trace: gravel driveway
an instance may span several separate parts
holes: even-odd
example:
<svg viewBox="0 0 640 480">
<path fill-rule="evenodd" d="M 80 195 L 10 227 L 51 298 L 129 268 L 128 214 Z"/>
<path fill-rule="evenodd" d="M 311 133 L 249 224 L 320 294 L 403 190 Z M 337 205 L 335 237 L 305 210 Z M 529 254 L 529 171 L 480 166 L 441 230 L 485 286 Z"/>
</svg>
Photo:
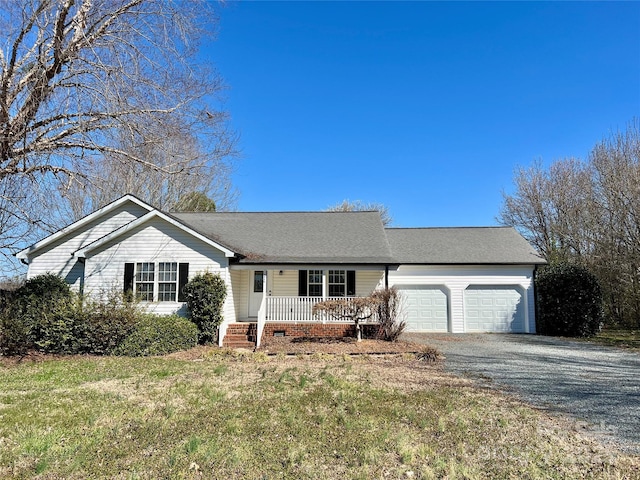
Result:
<svg viewBox="0 0 640 480">
<path fill-rule="evenodd" d="M 446 356 L 445 369 L 453 373 L 468 376 L 493 385 L 516 394 L 532 405 L 557 412 L 568 413 L 579 420 L 587 422 L 589 430 L 605 439 L 614 441 L 627 451 L 640 455 L 640 353 L 550 337 L 527 335 L 485 334 L 405 334 L 402 339 L 437 346 Z"/>
</svg>

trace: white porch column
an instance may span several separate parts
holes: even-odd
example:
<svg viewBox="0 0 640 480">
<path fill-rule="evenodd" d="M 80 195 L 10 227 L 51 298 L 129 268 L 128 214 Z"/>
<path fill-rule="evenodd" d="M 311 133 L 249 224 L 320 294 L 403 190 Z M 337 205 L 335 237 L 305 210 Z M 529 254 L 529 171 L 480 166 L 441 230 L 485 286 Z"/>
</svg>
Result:
<svg viewBox="0 0 640 480">
<path fill-rule="evenodd" d="M 328 271 L 324 269 L 322 271 L 322 296 L 323 298 L 327 298 L 328 288 Z"/>
</svg>

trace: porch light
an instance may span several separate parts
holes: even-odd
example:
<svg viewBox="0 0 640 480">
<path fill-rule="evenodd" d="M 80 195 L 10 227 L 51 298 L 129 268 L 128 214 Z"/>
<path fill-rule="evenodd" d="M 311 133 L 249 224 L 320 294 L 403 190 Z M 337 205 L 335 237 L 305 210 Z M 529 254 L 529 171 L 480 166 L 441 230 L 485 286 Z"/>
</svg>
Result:
<svg viewBox="0 0 640 480">
<path fill-rule="evenodd" d="M 280 270 L 279 273 L 280 276 L 284 275 L 283 274 L 283 270 Z"/>
</svg>

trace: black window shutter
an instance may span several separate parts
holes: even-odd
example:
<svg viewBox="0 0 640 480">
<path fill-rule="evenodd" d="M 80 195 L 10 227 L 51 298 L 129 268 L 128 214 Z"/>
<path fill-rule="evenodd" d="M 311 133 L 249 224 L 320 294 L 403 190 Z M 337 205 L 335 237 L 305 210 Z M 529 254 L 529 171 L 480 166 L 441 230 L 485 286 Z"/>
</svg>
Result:
<svg viewBox="0 0 640 480">
<path fill-rule="evenodd" d="M 183 291 L 183 287 L 187 284 L 188 280 L 189 272 L 189 263 L 179 263 L 178 282 L 178 301 L 183 302 L 186 300 Z"/>
<path fill-rule="evenodd" d="M 124 293 L 133 293 L 134 269 L 134 263 L 125 263 L 124 270 L 124 290 L 123 288 Z"/>
<path fill-rule="evenodd" d="M 347 273 L 347 296 L 355 296 L 356 292 L 356 272 L 352 270 L 348 270 Z"/>
<path fill-rule="evenodd" d="M 299 289 L 298 295 L 301 296 L 307 296 L 307 287 L 308 279 L 307 270 L 299 270 Z"/>
</svg>

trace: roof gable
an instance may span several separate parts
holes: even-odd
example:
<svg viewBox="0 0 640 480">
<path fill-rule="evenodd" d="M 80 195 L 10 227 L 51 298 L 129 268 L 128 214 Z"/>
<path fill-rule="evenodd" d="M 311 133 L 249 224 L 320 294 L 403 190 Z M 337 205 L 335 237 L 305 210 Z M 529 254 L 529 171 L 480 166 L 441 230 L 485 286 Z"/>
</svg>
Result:
<svg viewBox="0 0 640 480">
<path fill-rule="evenodd" d="M 235 257 L 235 252 L 203 235 L 168 215 L 158 210 L 153 210 L 145 215 L 121 227 L 93 242 L 74 252 L 74 257 L 79 258 L 85 258 L 91 252 L 105 244 L 121 236 L 154 218 L 159 218 L 171 224 L 204 242 L 209 245 L 223 252 L 226 257 Z"/>
<path fill-rule="evenodd" d="M 26 259 L 31 255 L 72 233 L 79 230 L 90 223 L 108 215 L 114 211 L 127 203 L 132 203 L 150 212 L 155 208 L 129 193 L 102 208 L 84 217 L 54 233 L 25 249 L 17 253 L 16 257 L 20 259 Z"/>
</svg>

